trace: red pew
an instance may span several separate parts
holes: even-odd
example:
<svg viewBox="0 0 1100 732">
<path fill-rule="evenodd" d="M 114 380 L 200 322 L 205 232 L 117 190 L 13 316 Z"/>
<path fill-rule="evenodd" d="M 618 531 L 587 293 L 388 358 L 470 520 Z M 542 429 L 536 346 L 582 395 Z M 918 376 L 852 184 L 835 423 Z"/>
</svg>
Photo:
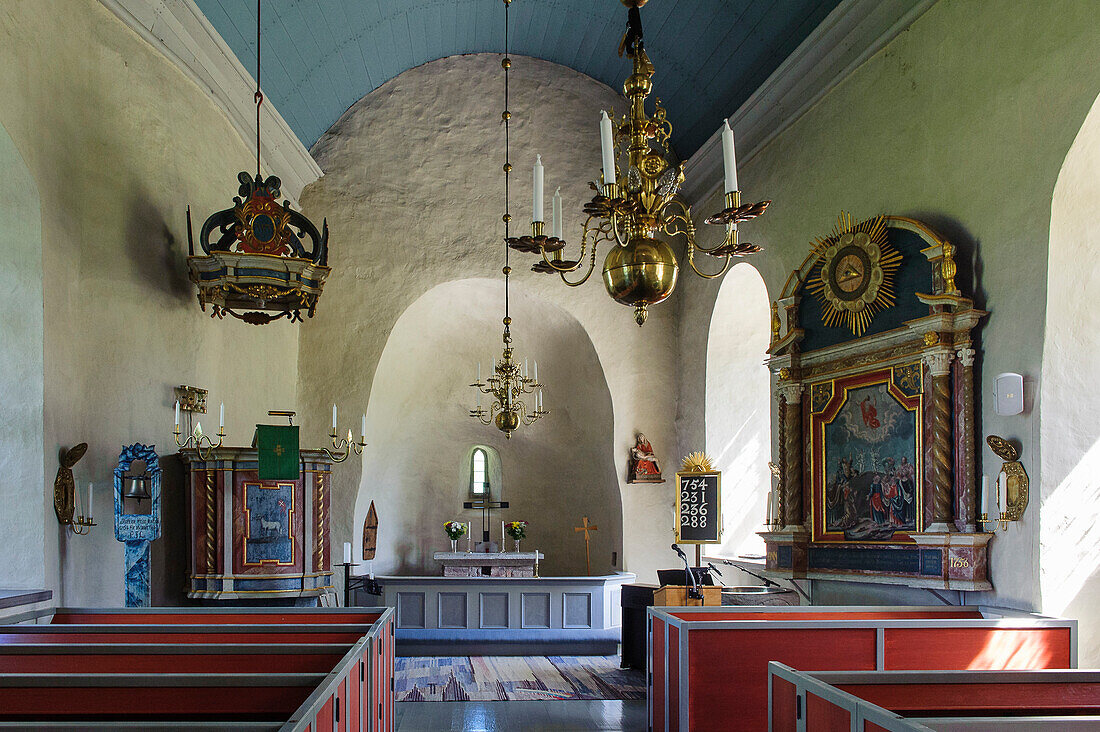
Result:
<svg viewBox="0 0 1100 732">
<path fill-rule="evenodd" d="M 1076 666 L 1076 621 L 984 607 L 773 607 L 650 608 L 649 715 L 653 731 L 763 729 L 767 723 L 768 661 L 779 661 L 805 670 L 1072 668 Z"/>
<path fill-rule="evenodd" d="M 189 724 L 251 729 L 373 731 L 393 729 L 393 609 L 271 609 L 215 608 L 209 609 L 105 610 L 57 610 L 50 624 L 0 626 L 0 729 L 33 721 L 59 720 L 76 728 L 123 728 L 152 719 L 158 727 L 181 729 Z"/>
<path fill-rule="evenodd" d="M 939 732 L 1097 729 L 1100 725 L 1100 671 L 1086 670 L 987 671 L 953 671 L 801 672 L 780 663 L 769 663 L 769 729 L 778 732 L 792 731 L 821 732 L 843 729 L 865 732 Z"/>
</svg>

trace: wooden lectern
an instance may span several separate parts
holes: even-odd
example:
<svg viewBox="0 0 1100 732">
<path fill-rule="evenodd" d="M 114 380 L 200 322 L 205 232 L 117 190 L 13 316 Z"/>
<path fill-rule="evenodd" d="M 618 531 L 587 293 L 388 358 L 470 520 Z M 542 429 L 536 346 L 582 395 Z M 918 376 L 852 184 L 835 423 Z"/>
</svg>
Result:
<svg viewBox="0 0 1100 732">
<path fill-rule="evenodd" d="M 701 585 L 697 588 L 702 595 L 702 599 L 691 598 L 687 596 L 691 587 L 683 586 L 665 585 L 654 591 L 654 606 L 718 606 L 722 605 L 721 593 L 722 587 L 715 585 Z"/>
</svg>

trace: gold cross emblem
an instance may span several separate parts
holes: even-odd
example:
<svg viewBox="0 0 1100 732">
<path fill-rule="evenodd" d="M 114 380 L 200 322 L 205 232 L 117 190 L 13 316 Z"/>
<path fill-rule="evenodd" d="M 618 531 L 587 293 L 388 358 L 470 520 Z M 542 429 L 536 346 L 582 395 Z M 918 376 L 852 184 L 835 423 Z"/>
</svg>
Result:
<svg viewBox="0 0 1100 732">
<path fill-rule="evenodd" d="M 280 444 L 279 444 L 274 447 L 274 453 L 278 456 L 282 456 L 284 452 L 284 447 Z"/>
</svg>

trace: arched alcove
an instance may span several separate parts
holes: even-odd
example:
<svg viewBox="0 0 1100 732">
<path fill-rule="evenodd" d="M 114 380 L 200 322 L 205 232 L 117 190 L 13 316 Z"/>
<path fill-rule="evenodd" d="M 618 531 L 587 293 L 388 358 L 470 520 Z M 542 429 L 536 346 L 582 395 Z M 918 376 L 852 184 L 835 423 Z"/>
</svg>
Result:
<svg viewBox="0 0 1100 732">
<path fill-rule="evenodd" d="M 0 536 L 4 537 L 5 550 L 0 556 L 0 586 L 19 588 L 45 587 L 47 583 L 45 533 L 52 501 L 45 501 L 43 426 L 43 311 L 41 219 L 39 195 L 34 178 L 6 131 L 0 126 L 0 251 L 4 251 L 5 265 L 0 271 L 0 308 L 6 315 L 0 322 L 0 430 Z"/>
<path fill-rule="evenodd" d="M 462 510 L 462 502 L 469 499 L 467 471 L 456 471 L 477 444 L 498 452 L 510 509 L 493 512 L 491 538 L 499 542 L 501 519 L 529 521 L 527 547 L 544 551 L 543 576 L 584 574 L 584 541 L 572 531 L 584 514 L 601 527 L 591 540 L 592 572 L 610 572 L 612 551 L 621 552 L 622 509 L 614 463 L 612 402 L 600 363 L 586 331 L 573 317 L 542 299 L 512 290 L 513 341 L 518 357 L 538 362 L 549 416 L 530 426 L 522 426 L 507 441 L 502 433 L 467 416 L 476 399 L 472 387 L 480 360 L 483 378 L 492 370 L 492 359 L 501 354 L 502 280 L 468 279 L 441 284 L 426 292 L 401 315 L 387 341 L 372 384 L 367 413 L 369 443 L 363 454 L 363 471 L 355 506 L 355 526 L 360 526 L 373 499 L 379 518 L 378 547 L 375 569 L 377 573 L 436 574 L 440 570 L 431 555 L 448 547 L 441 525 L 448 520 L 471 521 L 475 541 L 481 536 L 481 512 Z"/>
<path fill-rule="evenodd" d="M 1040 405 L 1042 476 L 1031 475 L 1032 485 L 1039 484 L 1040 516 L 1040 571 L 1043 611 L 1081 618 L 1079 642 L 1080 666 L 1087 667 L 1100 663 L 1100 627 L 1094 609 L 1100 601 L 1100 504 L 1100 422 L 1096 419 L 1100 403 L 1095 381 L 1095 364 L 1100 358 L 1100 312 L 1096 308 L 1098 264 L 1095 253 L 1100 249 L 1100 223 L 1094 210 L 1100 195 L 1100 100 L 1093 106 L 1066 157 L 1055 186 L 1051 209 L 1046 314 Z"/>
<path fill-rule="evenodd" d="M 770 478 L 767 465 L 770 455 L 770 377 L 764 362 L 770 338 L 770 306 L 766 286 L 758 271 L 749 263 L 739 263 L 726 274 L 717 298 L 711 320 L 707 346 L 705 419 L 707 452 L 722 472 L 723 542 L 718 553 L 727 556 L 749 553 L 763 554 L 763 541 L 756 534 L 762 527 Z"/>
</svg>

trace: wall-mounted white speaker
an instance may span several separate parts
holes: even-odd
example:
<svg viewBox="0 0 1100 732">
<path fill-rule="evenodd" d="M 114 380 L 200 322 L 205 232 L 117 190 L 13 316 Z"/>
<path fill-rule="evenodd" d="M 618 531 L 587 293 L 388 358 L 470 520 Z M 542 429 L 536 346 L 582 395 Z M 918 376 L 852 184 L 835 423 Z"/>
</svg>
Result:
<svg viewBox="0 0 1100 732">
<path fill-rule="evenodd" d="M 1024 408 L 1023 387 L 1023 376 L 1016 373 L 1001 373 L 994 379 L 995 414 L 1005 416 L 1021 414 Z"/>
</svg>

